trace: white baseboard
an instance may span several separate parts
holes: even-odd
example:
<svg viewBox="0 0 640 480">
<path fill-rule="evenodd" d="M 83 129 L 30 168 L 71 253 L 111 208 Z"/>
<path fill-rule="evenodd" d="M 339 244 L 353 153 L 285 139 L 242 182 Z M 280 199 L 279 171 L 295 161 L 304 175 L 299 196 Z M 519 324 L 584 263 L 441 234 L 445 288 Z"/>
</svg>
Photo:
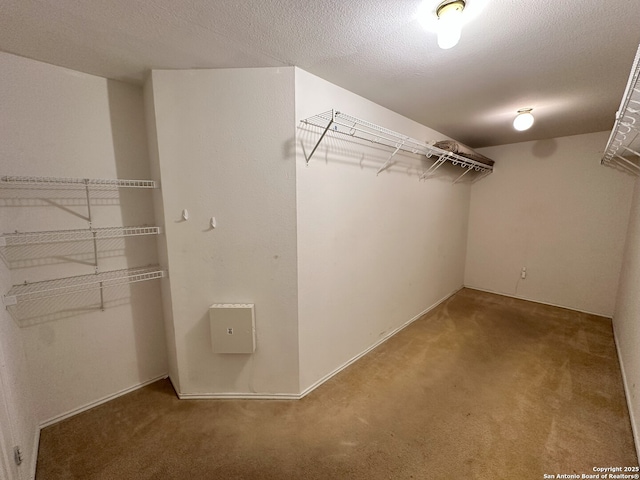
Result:
<svg viewBox="0 0 640 480">
<path fill-rule="evenodd" d="M 631 394 L 623 360 L 616 331 L 615 324 L 613 329 L 614 335 L 614 340 L 622 375 L 624 388 L 631 424 L 636 450 L 637 459 L 640 461 L 640 433 L 635 418 L 635 414 L 631 400 Z"/>
<path fill-rule="evenodd" d="M 266 400 L 296 400 L 301 398 L 301 395 L 297 394 L 278 394 L 256 393 L 208 393 L 186 394 L 177 393 L 179 399 L 183 400 L 206 399 L 232 399 L 236 400 L 241 399 Z"/>
<path fill-rule="evenodd" d="M 214 399 L 244 399 L 267 400 L 296 400 L 300 398 L 300 394 L 284 394 L 262 393 L 184 393 L 180 393 L 176 387 L 170 375 L 168 377 L 174 391 L 180 400 Z"/>
<path fill-rule="evenodd" d="M 463 288 L 467 288 L 473 290 L 489 293 L 516 299 L 528 301 L 541 304 L 565 309 L 587 314 L 612 319 L 612 315 L 608 315 L 579 309 L 563 305 L 546 302 L 534 299 L 519 295 L 515 295 L 492 290 L 473 286 L 465 284 Z"/>
<path fill-rule="evenodd" d="M 424 310 L 400 326 L 393 330 L 362 352 L 358 354 L 348 361 L 323 377 L 302 391 L 299 398 L 302 398 L 339 373 L 373 350 L 393 336 L 429 312 L 448 299 L 463 288 L 463 286 L 453 291 Z"/>
<path fill-rule="evenodd" d="M 105 403 L 126 394 L 148 385 L 162 379 L 167 378 L 168 373 L 165 373 L 142 383 L 129 387 L 91 402 L 67 412 L 56 416 L 50 419 L 40 423 L 40 429 L 44 428 L 76 415 L 90 409 Z"/>
<path fill-rule="evenodd" d="M 181 399 L 255 399 L 278 400 L 297 400 L 302 398 L 339 373 L 354 363 L 368 353 L 424 315 L 438 306 L 459 291 L 463 286 L 450 293 L 427 308 L 397 328 L 391 331 L 375 343 L 314 383 L 299 394 L 281 394 L 259 393 L 202 393 L 192 394 L 178 393 L 176 388 L 177 395 Z"/>
</svg>

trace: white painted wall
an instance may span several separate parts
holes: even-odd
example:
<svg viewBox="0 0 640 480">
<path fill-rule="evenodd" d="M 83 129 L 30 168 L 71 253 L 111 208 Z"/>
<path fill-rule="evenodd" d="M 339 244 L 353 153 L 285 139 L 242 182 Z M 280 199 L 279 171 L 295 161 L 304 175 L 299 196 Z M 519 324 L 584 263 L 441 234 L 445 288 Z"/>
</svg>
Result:
<svg viewBox="0 0 640 480">
<path fill-rule="evenodd" d="M 298 127 L 296 169 L 297 186 L 299 331 L 301 392 L 308 389 L 462 286 L 464 269 L 470 190 L 468 183 L 452 185 L 452 174 L 462 173 L 459 168 L 442 168 L 438 177 L 420 183 L 417 172 L 432 163 L 407 156 L 398 156 L 399 165 L 376 176 L 376 171 L 392 152 L 367 143 L 356 143 L 349 138 L 327 135 L 306 168 L 304 152 L 309 153 L 319 137 L 318 129 L 312 130 Z M 333 108 L 424 141 L 439 140 L 447 137 L 301 70 L 296 68 L 296 125 L 300 120 Z"/>
<path fill-rule="evenodd" d="M 640 458 L 640 350 L 638 346 L 640 342 L 640 180 L 636 180 L 628 229 L 622 270 L 613 320 L 615 336 L 621 363 L 636 445 Z"/>
<path fill-rule="evenodd" d="M 0 453 L 1 457 L 0 478 L 27 480 L 34 471 L 37 454 L 36 446 L 39 430 L 33 400 L 33 391 L 21 335 L 20 329 L 4 308 L 0 307 Z M 9 272 L 4 263 L 0 261 L 0 288 L 4 291 L 11 287 Z M 13 450 L 14 446 L 20 446 L 23 453 L 23 463 L 18 468 L 13 459 Z"/>
<path fill-rule="evenodd" d="M 93 178 L 148 178 L 150 174 L 141 88 L 2 53 L 0 57 L 0 133 L 1 174 Z M 167 372 L 165 343 L 159 281 L 142 283 L 106 290 L 107 308 L 104 312 L 95 309 L 96 292 L 41 304 L 39 308 L 29 308 L 26 316 L 18 320 L 33 388 L 33 398 L 37 422 L 45 422 L 162 375 Z M 0 193 L 0 223 L 3 232 L 88 228 L 86 204 L 81 190 L 2 189 Z M 11 266 L 11 284 L 93 272 L 93 251 L 91 245 L 81 244 L 49 246 L 11 254 L 3 260 Z M 150 191 L 119 191 L 97 194 L 93 203 L 94 227 L 154 224 L 153 206 Z M 152 237 L 109 241 L 101 244 L 99 262 L 101 271 L 157 263 L 156 239 Z"/>
<path fill-rule="evenodd" d="M 295 165 L 291 142 L 295 135 L 294 112 L 294 68 L 266 68 L 176 71 L 154 71 L 146 89 L 152 88 L 155 113 L 158 154 L 156 167 L 161 179 L 171 292 L 172 320 L 175 333 L 177 376 L 172 371 L 172 378 L 182 397 L 233 393 L 250 395 L 293 394 L 298 393 L 298 360 L 295 183 Z M 208 307 L 214 303 L 255 303 L 257 349 L 253 355 L 214 354 L 211 349 Z M 211 230 L 209 223 L 212 216 L 216 216 L 218 227 Z M 189 210 L 189 221 L 181 220 L 182 209 Z"/>
<path fill-rule="evenodd" d="M 620 271 L 633 185 L 632 179 L 614 170 L 600 166 L 599 162 L 608 137 L 608 132 L 596 133 L 478 149 L 481 153 L 497 161 L 494 173 L 472 187 L 465 281 L 466 286 L 612 317 Z M 520 279 L 521 267 L 527 267 L 526 280 Z"/>
</svg>

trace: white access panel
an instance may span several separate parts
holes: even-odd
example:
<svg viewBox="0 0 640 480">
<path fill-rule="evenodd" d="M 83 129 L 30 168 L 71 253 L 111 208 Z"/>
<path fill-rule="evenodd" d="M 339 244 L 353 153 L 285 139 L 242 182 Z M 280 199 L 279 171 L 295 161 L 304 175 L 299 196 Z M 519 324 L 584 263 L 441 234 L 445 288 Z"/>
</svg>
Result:
<svg viewBox="0 0 640 480">
<path fill-rule="evenodd" d="M 211 335 L 212 349 L 214 353 L 237 354 L 250 354 L 254 352 L 256 344 L 254 304 L 214 304 L 209 307 L 209 314 Z"/>
</svg>

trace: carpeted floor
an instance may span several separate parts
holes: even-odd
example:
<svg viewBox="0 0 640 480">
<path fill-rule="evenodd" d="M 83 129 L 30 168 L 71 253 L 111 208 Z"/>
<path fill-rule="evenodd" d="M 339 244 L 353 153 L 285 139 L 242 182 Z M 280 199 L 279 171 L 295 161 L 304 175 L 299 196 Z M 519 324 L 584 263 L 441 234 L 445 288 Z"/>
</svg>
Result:
<svg viewBox="0 0 640 480">
<path fill-rule="evenodd" d="M 168 380 L 161 381 L 42 430 L 36 479 L 339 479 L 430 479 L 537 480 L 560 474 L 593 474 L 593 467 L 638 466 L 610 321 L 604 318 L 465 289 L 299 401 L 178 400 Z"/>
</svg>

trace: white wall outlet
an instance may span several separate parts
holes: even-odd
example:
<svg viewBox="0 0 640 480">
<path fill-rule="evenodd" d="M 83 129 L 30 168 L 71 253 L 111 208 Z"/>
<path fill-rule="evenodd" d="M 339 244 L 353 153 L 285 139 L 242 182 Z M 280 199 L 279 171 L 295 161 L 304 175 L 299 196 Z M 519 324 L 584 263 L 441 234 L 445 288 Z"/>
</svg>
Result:
<svg viewBox="0 0 640 480">
<path fill-rule="evenodd" d="M 526 279 L 526 267 L 522 267 L 521 274 L 521 279 Z"/>
</svg>

